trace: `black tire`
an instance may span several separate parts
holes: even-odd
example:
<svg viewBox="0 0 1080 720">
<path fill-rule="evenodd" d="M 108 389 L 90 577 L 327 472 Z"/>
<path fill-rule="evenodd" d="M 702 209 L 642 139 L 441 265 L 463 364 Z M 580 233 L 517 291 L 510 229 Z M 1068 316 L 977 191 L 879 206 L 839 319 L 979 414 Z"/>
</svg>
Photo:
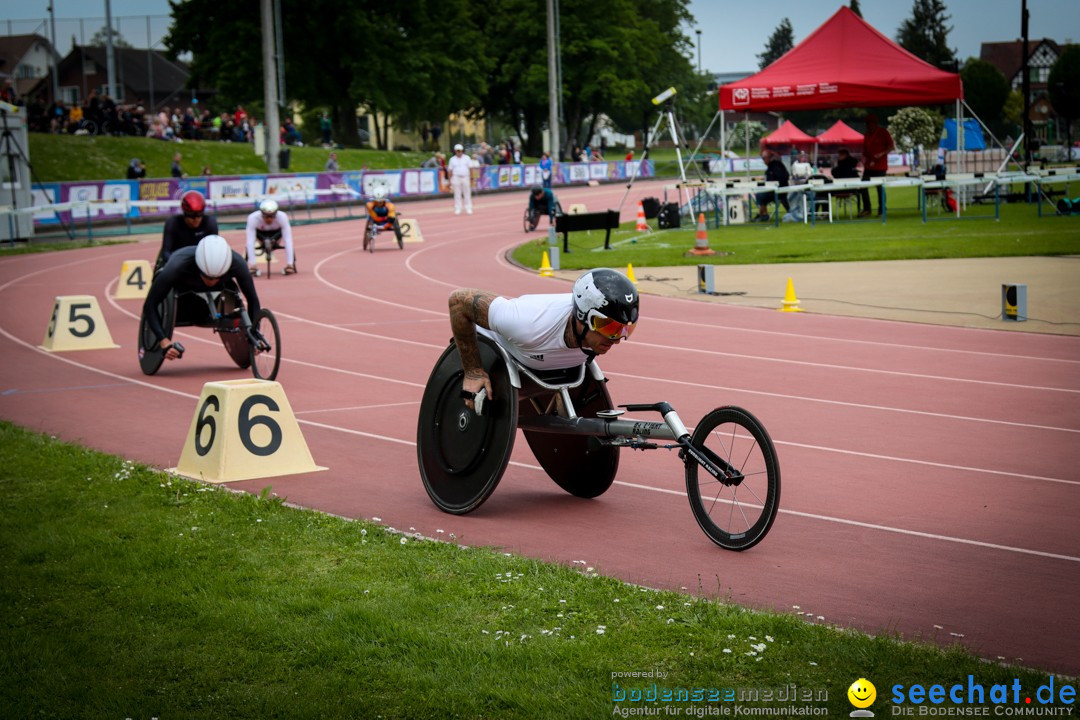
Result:
<svg viewBox="0 0 1080 720">
<path fill-rule="evenodd" d="M 402 250 L 404 249 L 404 243 L 403 236 L 398 219 L 395 216 L 393 223 L 393 228 L 399 249 Z"/>
<path fill-rule="evenodd" d="M 568 493 L 580 498 L 594 498 L 607 491 L 615 478 L 619 464 L 619 448 L 602 444 L 594 437 L 525 431 L 523 433 L 534 455 L 549 477 Z M 595 417 L 598 411 L 614 408 L 605 382 L 598 382 L 589 375 L 581 386 L 570 391 L 571 400 L 578 416 L 585 418 Z M 538 416 L 536 407 L 545 408 L 553 395 L 548 393 L 534 397 L 530 400 L 519 400 L 519 418 Z"/>
<path fill-rule="evenodd" d="M 281 354 L 281 342 L 279 326 L 275 316 L 269 309 L 261 308 L 258 319 L 253 321 L 254 327 L 266 340 L 270 345 L 270 350 L 263 352 L 258 351 L 255 347 L 247 343 L 250 355 L 250 364 L 255 378 L 266 380 L 275 380 L 279 370 Z"/>
<path fill-rule="evenodd" d="M 222 320 L 219 329 L 218 334 L 229 356 L 240 369 L 247 369 L 251 364 L 250 345 L 241 326 L 241 321 L 239 317 Z M 221 291 L 217 298 L 217 311 L 224 315 L 228 315 L 242 306 L 237 295 L 233 291 Z"/>
<path fill-rule="evenodd" d="M 496 348 L 485 338 L 479 337 L 478 342 L 482 365 L 490 376 L 494 397 L 485 403 L 482 415 L 478 416 L 465 406 L 461 396 L 463 373 L 456 346 L 452 343 L 438 360 L 427 382 L 420 407 L 417 431 L 417 451 L 419 468 L 426 491 L 435 505 L 445 512 L 458 515 L 469 513 L 484 503 L 498 484 L 510 459 L 517 427 L 517 391 L 510 383 L 508 371 Z"/>
<path fill-rule="evenodd" d="M 750 413 L 738 407 L 721 407 L 707 414 L 696 427 L 691 442 L 694 447 L 726 462 L 737 474 L 737 482 L 726 484 L 714 478 L 689 457 L 685 458 L 685 472 L 688 497 L 696 520 L 707 536 L 722 548 L 738 551 L 749 549 L 762 540 L 770 529 L 778 512 L 780 493 L 780 469 L 774 446 L 763 425 Z"/>
<path fill-rule="evenodd" d="M 138 354 L 141 371 L 146 375 L 152 376 L 159 370 L 165 358 L 165 352 L 155 340 L 143 313 L 140 317 L 139 327 Z M 166 336 L 171 338 L 175 325 L 176 305 L 176 298 L 175 291 L 170 291 L 166 298 L 158 307 L 158 311 L 162 320 L 162 326 Z"/>
<path fill-rule="evenodd" d="M 523 221 L 524 229 L 526 233 L 534 231 L 538 225 L 540 217 L 538 213 L 530 212 L 530 210 L 526 209 L 524 214 Z"/>
</svg>

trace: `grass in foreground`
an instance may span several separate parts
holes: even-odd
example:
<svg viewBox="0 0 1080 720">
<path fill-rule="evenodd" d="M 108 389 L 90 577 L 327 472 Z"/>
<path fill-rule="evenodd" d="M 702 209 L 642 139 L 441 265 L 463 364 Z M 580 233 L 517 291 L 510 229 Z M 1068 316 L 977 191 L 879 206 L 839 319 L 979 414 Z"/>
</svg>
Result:
<svg viewBox="0 0 1080 720">
<path fill-rule="evenodd" d="M 267 489 L 258 497 L 204 486 L 0 423 L 0 548 L 0 704 L 7 717 L 384 718 L 587 718 L 612 716 L 612 672 L 663 670 L 665 687 L 790 687 L 827 690 L 830 715 L 849 712 L 846 689 L 859 676 L 878 682 L 881 713 L 892 682 L 940 682 L 972 675 L 987 686 L 1017 677 L 1026 689 L 1046 682 L 1045 674 L 981 662 L 957 648 L 945 650 L 837 631 L 794 615 L 765 614 L 687 594 L 647 590 L 602 577 L 586 566 L 563 567 L 483 549 L 468 549 L 286 506 Z M 646 686 L 651 680 L 623 680 L 619 688 Z M 417 486 L 417 503 L 427 502 Z"/>
<path fill-rule="evenodd" d="M 636 233 L 634 219 L 624 223 L 611 235 L 611 250 L 604 251 L 604 233 L 600 231 L 570 233 L 571 254 L 561 254 L 561 268 L 624 267 L 631 262 L 635 267 L 657 267 L 706 263 L 725 265 L 945 258 L 1062 255 L 1080 253 L 1080 225 L 1074 217 L 1057 217 L 1044 205 L 1044 217 L 1038 219 L 1035 205 L 1002 204 L 1000 221 L 993 220 L 993 206 L 973 205 L 961 220 L 931 213 L 933 221 L 923 224 L 914 189 L 894 189 L 889 193 L 887 223 L 877 218 L 829 223 L 820 219 L 815 226 L 799 223 L 762 224 L 756 223 L 708 228 L 708 245 L 719 254 L 703 258 L 685 255 L 695 244 L 694 224 L 671 230 L 656 231 L 656 219 L 649 221 L 652 233 Z M 520 245 L 513 253 L 514 260 L 528 267 L 538 267 L 548 244 L 545 235 Z M 623 219 L 636 216 L 636 201 L 628 201 L 622 208 Z"/>
</svg>

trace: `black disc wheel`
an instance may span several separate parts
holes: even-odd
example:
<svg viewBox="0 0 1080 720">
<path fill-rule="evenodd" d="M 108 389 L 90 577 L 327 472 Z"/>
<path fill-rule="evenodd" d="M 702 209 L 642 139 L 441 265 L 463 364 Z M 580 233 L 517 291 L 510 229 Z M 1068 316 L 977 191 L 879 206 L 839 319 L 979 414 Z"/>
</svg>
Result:
<svg viewBox="0 0 1080 720">
<path fill-rule="evenodd" d="M 504 362 L 491 342 L 481 336 L 478 341 L 482 365 L 490 377 L 494 397 L 483 404 L 483 415 L 477 415 L 465 405 L 461 396 L 463 373 L 457 347 L 452 343 L 439 359 L 428 380 L 420 407 L 417 434 L 418 463 L 425 489 L 435 505 L 445 512 L 461 515 L 475 510 L 491 495 L 501 478 L 510 459 L 517 425 L 517 391 L 511 384 Z"/>
<path fill-rule="evenodd" d="M 269 348 L 257 348 L 249 345 L 250 362 L 255 378 L 266 380 L 275 380 L 280 366 L 281 350 L 281 341 L 279 327 L 276 318 L 269 309 L 261 308 L 257 319 L 253 321 L 254 327 L 262 336 L 269 345 Z"/>
<path fill-rule="evenodd" d="M 218 334 L 228 354 L 237 367 L 245 369 L 251 365 L 250 352 L 250 345 L 242 328 L 240 317 L 229 317 L 241 306 L 238 296 L 233 292 L 227 290 L 220 292 L 216 299 L 216 310 L 224 316 L 218 329 Z"/>
<path fill-rule="evenodd" d="M 138 354 L 141 371 L 146 375 L 154 375 L 160 368 L 165 358 L 165 352 L 161 348 L 144 315 L 140 316 L 139 329 Z M 171 338 L 174 328 L 176 311 L 175 307 L 176 299 L 175 292 L 171 291 L 166 298 L 158 307 L 158 311 L 162 326 L 166 336 Z"/>
<path fill-rule="evenodd" d="M 601 444 L 598 438 L 584 436 L 556 434 L 524 430 L 524 435 L 534 455 L 549 477 L 568 493 L 581 498 L 594 498 L 607 491 L 616 476 L 619 464 L 619 447 Z M 578 388 L 569 391 L 577 415 L 584 418 L 595 418 L 598 411 L 612 409 L 613 405 L 605 383 L 596 381 L 590 374 Z M 523 418 L 555 411 L 554 394 L 550 392 L 519 401 L 519 416 Z"/>
<path fill-rule="evenodd" d="M 696 520 L 707 536 L 716 544 L 726 549 L 739 551 L 748 549 L 762 540 L 770 529 L 778 512 L 780 493 L 780 468 L 773 443 L 762 424 L 748 412 L 738 407 L 722 407 L 707 414 L 696 427 L 691 440 L 693 447 L 704 453 L 725 471 L 721 479 L 715 478 L 691 457 L 685 457 L 687 494 Z"/>
</svg>

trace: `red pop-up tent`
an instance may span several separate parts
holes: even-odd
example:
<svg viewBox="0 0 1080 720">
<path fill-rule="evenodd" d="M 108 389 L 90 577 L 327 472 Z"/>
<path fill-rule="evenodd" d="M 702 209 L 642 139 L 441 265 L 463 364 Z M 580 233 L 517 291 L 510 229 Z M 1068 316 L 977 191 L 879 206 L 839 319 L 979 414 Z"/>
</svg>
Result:
<svg viewBox="0 0 1080 720">
<path fill-rule="evenodd" d="M 840 146 L 847 146 L 853 148 L 860 148 L 864 139 L 864 135 L 853 129 L 839 119 L 833 126 L 823 133 L 816 137 L 816 141 L 819 145 Z"/>
<path fill-rule="evenodd" d="M 791 121 L 787 120 L 776 131 L 761 139 L 760 143 L 761 147 L 794 146 L 798 149 L 808 151 L 813 148 L 817 141 L 814 137 L 807 134 L 794 125 Z"/>
<path fill-rule="evenodd" d="M 944 104 L 964 98 L 960 75 L 942 71 L 916 57 L 879 32 L 845 6 L 789 52 L 757 74 L 719 88 L 719 110 L 754 111 L 799 110 L 856 107 Z"/>
</svg>

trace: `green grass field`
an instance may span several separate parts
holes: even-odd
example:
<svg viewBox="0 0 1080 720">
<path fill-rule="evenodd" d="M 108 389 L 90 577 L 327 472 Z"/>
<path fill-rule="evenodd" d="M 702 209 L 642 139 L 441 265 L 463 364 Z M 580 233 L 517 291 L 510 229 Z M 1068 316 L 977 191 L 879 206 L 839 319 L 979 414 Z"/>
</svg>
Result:
<svg viewBox="0 0 1080 720">
<path fill-rule="evenodd" d="M 709 257 L 688 256 L 686 252 L 695 246 L 696 226 L 658 231 L 655 219 L 649 221 L 652 233 L 636 232 L 634 220 L 623 223 L 611 236 L 611 250 L 604 250 L 604 233 L 600 231 L 570 233 L 570 254 L 562 254 L 560 260 L 563 269 L 580 269 L 599 266 L 616 267 L 657 267 L 709 263 L 721 265 L 980 257 L 1064 255 L 1080 253 L 1080 225 L 1074 217 L 1057 217 L 1044 204 L 1044 217 L 1038 219 L 1036 206 L 1023 204 L 1002 204 L 1000 220 L 995 220 L 993 205 L 972 205 L 960 219 L 932 212 L 928 216 L 932 220 L 923 224 L 915 191 L 907 187 L 889 191 L 886 224 L 875 218 L 836 222 L 763 224 L 755 223 L 717 227 L 708 222 L 708 245 L 719 254 Z M 548 249 L 548 236 L 537 234 L 514 251 L 514 260 L 528 267 L 540 267 L 543 252 Z M 628 201 L 621 214 L 624 220 L 637 214 Z"/>
<path fill-rule="evenodd" d="M 987 686 L 1016 678 L 1031 691 L 1046 680 L 1045 674 L 978 660 L 957 647 L 948 650 L 837 630 L 806 608 L 779 614 L 756 612 L 704 597 L 736 591 L 712 576 L 682 593 L 654 591 L 603 577 L 604 567 L 552 565 L 490 549 L 463 549 L 451 535 L 424 540 L 406 528 L 395 530 L 288 507 L 268 488 L 258 496 L 198 484 L 0 423 L 0 548 L 0 703 L 4 717 L 197 718 L 593 718 L 613 715 L 613 694 L 657 680 L 612 678 L 614 672 L 662 670 L 668 675 L 657 683 L 670 688 L 798 688 L 826 692 L 829 715 L 848 713 L 847 688 L 857 677 L 873 678 L 880 698 L 873 710 L 886 712 L 890 684 L 946 682 L 971 675 Z M 417 482 L 416 502 L 428 502 Z M 718 562 L 733 559 L 717 549 Z"/>
</svg>

